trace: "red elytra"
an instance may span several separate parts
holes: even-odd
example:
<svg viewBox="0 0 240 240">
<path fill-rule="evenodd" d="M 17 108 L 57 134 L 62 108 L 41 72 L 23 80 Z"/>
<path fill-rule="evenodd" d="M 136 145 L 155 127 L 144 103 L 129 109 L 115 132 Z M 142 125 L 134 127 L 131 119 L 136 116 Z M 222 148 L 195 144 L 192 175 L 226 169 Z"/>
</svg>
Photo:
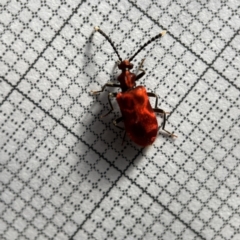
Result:
<svg viewBox="0 0 240 240">
<path fill-rule="evenodd" d="M 116 97 L 118 103 L 123 117 L 125 126 L 125 130 L 129 137 L 136 143 L 141 146 L 146 146 L 152 144 L 155 140 L 158 130 L 158 123 L 154 112 L 150 104 L 146 90 L 144 86 L 139 86 L 134 88 L 130 91 L 122 92 L 124 93 L 118 93 Z"/>
<path fill-rule="evenodd" d="M 122 60 L 117 50 L 114 45 L 110 39 L 99 27 L 95 27 L 95 30 L 102 34 L 107 40 L 111 45 L 115 51 L 120 61 L 117 67 L 123 72 L 118 76 L 118 80 L 120 84 L 116 84 L 112 82 L 109 82 L 104 85 L 101 90 L 97 91 L 92 91 L 93 95 L 103 91 L 107 87 L 117 87 L 121 88 L 122 92 L 114 93 L 109 93 L 108 96 L 109 103 L 111 108 L 108 113 L 103 116 L 105 116 L 114 110 L 111 101 L 111 97 L 115 96 L 118 103 L 122 114 L 122 116 L 113 121 L 114 125 L 119 128 L 125 130 L 125 131 L 124 138 L 126 133 L 130 138 L 133 142 L 143 147 L 150 145 L 155 141 L 158 131 L 158 124 L 155 112 L 163 114 L 163 120 L 162 129 L 166 132 L 172 137 L 178 137 L 165 129 L 166 117 L 167 112 L 157 107 L 158 103 L 158 97 L 155 93 L 147 92 L 144 86 L 136 86 L 136 81 L 146 74 L 142 67 L 144 59 L 142 61 L 139 67 L 140 74 L 137 75 L 131 72 L 133 65 L 131 62 L 136 55 L 144 48 L 150 43 L 166 34 L 166 30 L 151 39 L 140 48 L 130 59 Z M 156 99 L 154 108 L 152 108 L 149 101 L 149 97 L 155 97 Z M 125 129 L 124 129 L 117 124 L 122 121 L 124 122 Z"/>
</svg>

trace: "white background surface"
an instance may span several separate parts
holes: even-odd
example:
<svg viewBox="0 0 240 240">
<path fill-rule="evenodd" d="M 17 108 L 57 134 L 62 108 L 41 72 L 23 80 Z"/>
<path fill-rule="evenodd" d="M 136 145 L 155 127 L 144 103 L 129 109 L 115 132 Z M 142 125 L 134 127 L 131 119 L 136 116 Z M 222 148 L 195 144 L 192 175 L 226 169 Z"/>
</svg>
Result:
<svg viewBox="0 0 240 240">
<path fill-rule="evenodd" d="M 240 239 L 239 226 L 240 222 L 239 205 L 240 201 L 239 132 L 239 69 L 240 61 L 239 54 L 240 38 L 239 1 L 67 1 L 2 1 L 0 7 L 0 145 L 1 181 L 0 196 L 0 235 L 2 239 L 104 239 Z M 96 97 L 89 94 L 90 90 L 98 90 L 106 81 L 114 80 L 117 73 L 115 66 L 117 57 L 108 42 L 98 33 L 92 31 L 96 24 L 111 37 L 123 58 L 131 56 L 144 43 L 166 28 L 169 32 L 161 39 L 153 43 L 140 53 L 133 62 L 136 68 L 142 58 L 146 58 L 144 66 L 146 74 L 138 83 L 160 96 L 159 107 L 171 112 L 165 128 L 179 136 L 176 140 L 170 139 L 161 132 L 152 146 L 142 149 L 127 139 L 122 147 L 122 132 L 113 126 L 112 120 L 120 115 L 117 105 L 113 114 L 101 119 L 100 116 L 108 111 L 107 93 L 109 89 Z"/>
</svg>

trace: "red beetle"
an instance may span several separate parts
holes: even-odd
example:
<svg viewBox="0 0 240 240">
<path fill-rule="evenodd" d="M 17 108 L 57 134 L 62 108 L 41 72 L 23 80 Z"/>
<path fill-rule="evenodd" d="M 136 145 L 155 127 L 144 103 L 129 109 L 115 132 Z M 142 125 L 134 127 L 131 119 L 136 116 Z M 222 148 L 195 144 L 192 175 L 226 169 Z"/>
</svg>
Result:
<svg viewBox="0 0 240 240">
<path fill-rule="evenodd" d="M 123 72 L 118 76 L 118 80 L 120 84 L 116 84 L 112 82 L 109 82 L 104 85 L 101 90 L 97 91 L 92 91 L 92 94 L 96 94 L 103 91 L 107 87 L 117 87 L 121 88 L 122 92 L 114 93 L 109 93 L 108 96 L 109 103 L 111 108 L 108 113 L 103 116 L 105 116 L 114 110 L 111 101 L 111 97 L 115 97 L 119 105 L 122 114 L 123 115 L 112 122 L 117 128 L 124 129 L 117 124 L 123 120 L 125 127 L 125 131 L 124 138 L 126 133 L 127 133 L 131 140 L 137 144 L 144 147 L 151 144 L 155 141 L 158 131 L 158 123 L 156 117 L 155 112 L 163 114 L 163 120 L 162 129 L 166 132 L 172 137 L 178 137 L 165 129 L 166 117 L 167 112 L 157 107 L 158 103 L 158 97 L 155 93 L 147 92 L 144 86 L 136 86 L 136 81 L 140 79 L 146 73 L 142 68 L 144 60 L 143 58 L 139 68 L 141 72 L 138 76 L 130 71 L 133 67 L 133 64 L 131 62 L 136 55 L 144 48 L 150 43 L 159 38 L 165 35 L 166 31 L 164 31 L 159 34 L 151 39 L 140 48 L 130 59 L 122 60 L 118 52 L 113 43 L 110 39 L 98 26 L 94 29 L 104 36 L 111 45 L 116 53 L 120 61 L 119 60 L 118 68 Z M 156 99 L 154 108 L 151 107 L 148 97 L 155 97 Z"/>
</svg>

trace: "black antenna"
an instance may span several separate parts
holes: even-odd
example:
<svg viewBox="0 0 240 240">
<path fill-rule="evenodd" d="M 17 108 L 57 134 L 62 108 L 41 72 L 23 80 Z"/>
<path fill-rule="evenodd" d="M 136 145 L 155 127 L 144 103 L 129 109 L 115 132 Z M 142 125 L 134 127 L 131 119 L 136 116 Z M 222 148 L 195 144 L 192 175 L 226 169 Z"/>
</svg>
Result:
<svg viewBox="0 0 240 240">
<path fill-rule="evenodd" d="M 96 30 L 94 31 L 97 31 L 104 36 L 111 45 L 116 53 L 120 61 L 122 62 L 122 59 L 119 54 L 116 48 L 110 38 L 97 26 L 93 28 Z"/>
<path fill-rule="evenodd" d="M 164 31 L 154 37 L 147 42 L 142 46 L 141 47 L 129 60 L 130 61 L 132 61 L 138 53 L 142 50 L 149 44 L 159 38 L 165 35 L 167 31 L 165 29 Z"/>
</svg>

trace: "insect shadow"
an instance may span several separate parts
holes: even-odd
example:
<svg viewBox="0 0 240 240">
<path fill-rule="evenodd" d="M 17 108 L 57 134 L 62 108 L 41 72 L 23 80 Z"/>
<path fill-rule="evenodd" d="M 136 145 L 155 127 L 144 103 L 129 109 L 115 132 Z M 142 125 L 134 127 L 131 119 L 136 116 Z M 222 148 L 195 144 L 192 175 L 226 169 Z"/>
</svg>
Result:
<svg viewBox="0 0 240 240">
<path fill-rule="evenodd" d="M 120 112 L 118 110 L 118 106 L 115 100 L 113 104 L 116 110 L 107 116 L 103 117 L 101 116 L 109 110 L 107 95 L 102 94 L 97 96 L 92 96 L 91 93 L 92 87 L 93 89 L 92 83 L 96 83 L 96 79 L 101 72 L 105 70 L 101 68 L 101 66 L 96 64 L 97 60 L 94 58 L 99 56 L 93 53 L 92 47 L 93 43 L 93 32 L 88 39 L 86 46 L 85 51 L 83 55 L 83 59 L 85 63 L 83 67 L 87 76 L 89 80 L 86 84 L 86 94 L 91 98 L 91 102 L 86 108 L 86 114 L 80 121 L 84 123 L 85 129 L 82 135 L 83 140 L 87 143 L 94 146 L 95 148 L 102 149 L 103 145 L 115 147 L 113 145 L 119 149 L 122 149 L 121 142 L 123 132 L 118 129 L 113 125 L 112 120 L 120 116 Z M 106 81 L 116 82 L 117 76 L 119 73 L 117 66 L 117 61 L 115 64 L 113 61 L 112 70 L 108 71 L 108 75 Z M 108 89 L 105 89 L 106 94 L 112 91 Z M 102 67 L 103 65 L 106 63 L 102 63 Z"/>
</svg>

